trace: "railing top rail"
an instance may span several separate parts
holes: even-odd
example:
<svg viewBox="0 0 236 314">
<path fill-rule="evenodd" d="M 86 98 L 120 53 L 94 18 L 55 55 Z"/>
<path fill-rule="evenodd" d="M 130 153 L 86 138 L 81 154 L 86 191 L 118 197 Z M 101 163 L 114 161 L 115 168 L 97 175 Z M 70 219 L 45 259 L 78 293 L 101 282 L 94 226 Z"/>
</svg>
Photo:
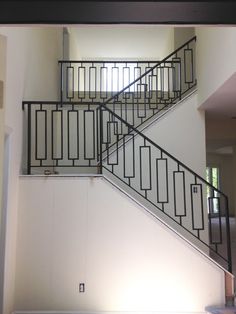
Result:
<svg viewBox="0 0 236 314">
<path fill-rule="evenodd" d="M 43 105 L 49 104 L 47 105 L 54 104 L 60 104 L 58 105 L 65 104 L 69 104 L 67 105 L 75 104 L 73 105 L 78 104 L 87 104 L 92 105 L 92 104 L 96 105 L 100 105 L 100 102 L 97 102 L 93 101 L 95 102 L 87 101 L 83 102 L 77 101 L 65 101 L 61 102 L 60 100 L 56 101 L 50 101 L 52 100 L 46 101 L 39 101 L 41 100 L 37 101 L 37 100 L 30 101 L 26 100 L 28 101 L 22 101 L 23 106 L 24 105 L 29 104 L 27 105 L 41 104 L 45 104 Z"/>
<path fill-rule="evenodd" d="M 77 64 L 86 63 L 113 63 L 111 64 L 118 63 L 124 64 L 131 63 L 157 63 L 161 61 L 159 60 L 58 60 L 58 62 L 59 64 L 64 63 L 79 63 Z M 176 63 L 176 61 L 168 61 L 165 63 Z"/>
<path fill-rule="evenodd" d="M 34 100 L 32 101 L 22 101 L 22 107 L 23 111 L 26 105 L 49 105 L 47 106 L 54 105 L 81 105 L 91 105 L 89 106 L 95 105 L 99 106 L 100 104 L 100 102 L 90 101 L 80 102 L 82 101 L 64 101 L 62 102 L 58 100 L 59 101 L 50 101 L 52 100 L 46 101 L 38 101 Z"/>
</svg>

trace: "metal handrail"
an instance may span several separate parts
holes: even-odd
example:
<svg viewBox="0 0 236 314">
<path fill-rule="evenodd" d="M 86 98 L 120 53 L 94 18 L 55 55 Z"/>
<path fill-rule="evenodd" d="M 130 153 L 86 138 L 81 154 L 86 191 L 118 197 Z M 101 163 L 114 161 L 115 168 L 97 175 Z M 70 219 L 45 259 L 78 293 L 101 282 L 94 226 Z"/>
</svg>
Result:
<svg viewBox="0 0 236 314">
<path fill-rule="evenodd" d="M 58 62 L 59 64 L 64 63 L 74 63 L 78 64 L 85 63 L 95 63 L 93 64 L 100 63 L 111 63 L 116 64 L 116 63 L 120 64 L 133 63 L 139 64 L 140 63 L 157 63 L 161 61 L 159 60 L 58 60 Z M 172 61 L 168 61 L 168 63 L 175 63 Z"/>
</svg>

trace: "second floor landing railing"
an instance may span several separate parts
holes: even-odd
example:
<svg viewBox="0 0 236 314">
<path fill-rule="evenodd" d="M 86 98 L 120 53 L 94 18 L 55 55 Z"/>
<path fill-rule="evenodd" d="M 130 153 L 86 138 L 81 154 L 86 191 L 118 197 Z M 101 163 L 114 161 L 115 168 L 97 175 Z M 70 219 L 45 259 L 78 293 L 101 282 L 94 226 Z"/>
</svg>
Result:
<svg viewBox="0 0 236 314">
<path fill-rule="evenodd" d="M 138 127 L 161 111 L 164 111 L 169 108 L 190 92 L 196 87 L 195 58 L 195 47 L 196 37 L 194 37 L 160 61 L 59 61 L 60 71 L 61 74 L 60 79 L 61 83 L 60 100 L 61 104 L 72 102 L 84 104 L 102 103 L 108 107 L 134 127 Z"/>
<path fill-rule="evenodd" d="M 135 99 L 142 101 L 142 93 L 146 92 L 145 98 L 148 98 L 154 102 L 161 102 L 166 104 L 168 100 L 186 92 L 191 86 L 196 84 L 195 69 L 195 45 L 196 37 L 194 37 L 177 49 L 166 58 L 161 61 L 147 60 L 138 61 L 136 60 L 128 60 L 124 61 L 120 60 L 62 60 L 58 61 L 60 69 L 60 101 L 92 102 L 97 101 L 102 102 L 106 101 L 117 93 L 129 86 L 126 90 L 126 93 L 133 93 Z M 144 78 L 136 84 L 132 83 L 140 77 Z M 150 75 L 143 75 L 150 70 L 152 71 Z M 129 98 L 124 95 L 121 100 Z"/>
</svg>

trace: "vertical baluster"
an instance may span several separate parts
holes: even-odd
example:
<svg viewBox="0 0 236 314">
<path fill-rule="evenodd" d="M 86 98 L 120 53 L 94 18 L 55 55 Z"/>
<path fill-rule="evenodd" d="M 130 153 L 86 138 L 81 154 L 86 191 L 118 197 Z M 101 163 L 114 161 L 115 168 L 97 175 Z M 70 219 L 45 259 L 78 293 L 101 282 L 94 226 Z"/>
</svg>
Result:
<svg viewBox="0 0 236 314">
<path fill-rule="evenodd" d="M 60 69 L 60 100 L 62 106 L 63 98 L 63 63 L 61 62 L 59 63 Z"/>
<path fill-rule="evenodd" d="M 28 103 L 27 105 L 28 121 L 28 139 L 27 150 L 28 148 L 27 157 L 28 155 L 27 160 L 27 174 L 30 175 L 31 173 L 31 104 Z"/>
<path fill-rule="evenodd" d="M 231 244 L 230 229 L 229 212 L 228 202 L 228 198 L 229 197 L 225 196 L 225 213 L 226 225 L 226 229 L 227 247 L 228 265 L 228 269 L 232 274 L 232 263 L 231 248 Z"/>
</svg>

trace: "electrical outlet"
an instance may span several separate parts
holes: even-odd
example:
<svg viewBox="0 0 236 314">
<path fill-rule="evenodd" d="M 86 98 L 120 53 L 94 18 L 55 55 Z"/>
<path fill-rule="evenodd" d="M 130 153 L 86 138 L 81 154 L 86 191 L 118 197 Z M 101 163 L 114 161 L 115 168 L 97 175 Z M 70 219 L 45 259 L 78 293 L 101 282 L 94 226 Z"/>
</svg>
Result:
<svg viewBox="0 0 236 314">
<path fill-rule="evenodd" d="M 80 293 L 84 293 L 85 291 L 85 284 L 84 283 L 80 283 L 79 286 L 79 291 Z"/>
</svg>

